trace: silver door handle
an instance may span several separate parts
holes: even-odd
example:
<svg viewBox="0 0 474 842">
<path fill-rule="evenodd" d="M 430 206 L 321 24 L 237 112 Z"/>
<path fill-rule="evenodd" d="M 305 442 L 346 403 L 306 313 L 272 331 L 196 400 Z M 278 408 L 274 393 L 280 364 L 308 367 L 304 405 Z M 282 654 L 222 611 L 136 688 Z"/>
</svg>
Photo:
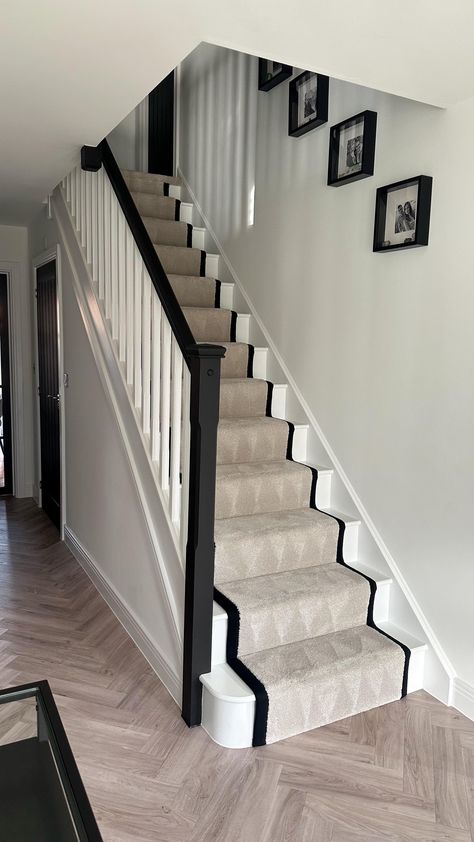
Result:
<svg viewBox="0 0 474 842">
<path fill-rule="evenodd" d="M 55 395 L 51 395 L 49 394 L 48 393 L 47 398 L 55 400 L 58 402 L 60 401 L 60 396 L 59 394 Z"/>
</svg>

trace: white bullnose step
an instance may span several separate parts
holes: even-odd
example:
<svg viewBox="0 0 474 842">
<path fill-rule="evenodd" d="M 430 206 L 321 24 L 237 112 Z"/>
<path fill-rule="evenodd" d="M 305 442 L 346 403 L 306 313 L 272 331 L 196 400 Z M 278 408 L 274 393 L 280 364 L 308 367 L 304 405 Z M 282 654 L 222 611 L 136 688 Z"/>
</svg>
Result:
<svg viewBox="0 0 474 842">
<path fill-rule="evenodd" d="M 252 745 L 255 710 L 255 696 L 248 686 L 240 679 L 225 661 L 227 630 L 227 613 L 214 602 L 213 624 L 212 663 L 211 672 L 200 676 L 203 689 L 202 726 L 215 742 L 227 748 L 246 748 Z M 411 651 L 408 675 L 408 693 L 413 692 L 422 688 L 425 656 L 427 644 L 420 641 L 404 630 L 385 620 L 377 623 L 380 629 L 409 647 Z M 379 577 L 377 590 L 388 590 L 392 581 L 366 567 L 369 576 L 375 579 Z"/>
<path fill-rule="evenodd" d="M 233 308 L 234 290 L 235 286 L 233 282 L 221 282 L 220 289 L 220 307 L 224 309 L 228 309 L 232 310 Z"/>
<path fill-rule="evenodd" d="M 179 210 L 180 212 L 180 221 L 185 222 L 189 224 L 193 224 L 193 209 L 194 207 L 192 203 L 182 202 L 181 201 Z"/>
</svg>

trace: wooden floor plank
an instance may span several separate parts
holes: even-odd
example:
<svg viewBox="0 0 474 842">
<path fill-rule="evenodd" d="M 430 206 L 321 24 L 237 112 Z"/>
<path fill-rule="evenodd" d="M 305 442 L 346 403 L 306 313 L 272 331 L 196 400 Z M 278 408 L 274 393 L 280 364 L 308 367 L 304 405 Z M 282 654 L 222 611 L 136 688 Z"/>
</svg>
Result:
<svg viewBox="0 0 474 842">
<path fill-rule="evenodd" d="M 474 723 L 421 691 L 402 701 L 263 748 L 229 751 L 213 743 L 202 729 L 186 729 L 178 708 L 58 536 L 54 528 L 32 501 L 0 500 L 0 687 L 45 679 L 49 680 L 105 842 L 385 842 L 474 842 L 471 830 L 474 819 Z M 33 709 L 19 708 L 16 716 L 0 706 L 0 742 L 29 736 L 35 720 Z"/>
</svg>

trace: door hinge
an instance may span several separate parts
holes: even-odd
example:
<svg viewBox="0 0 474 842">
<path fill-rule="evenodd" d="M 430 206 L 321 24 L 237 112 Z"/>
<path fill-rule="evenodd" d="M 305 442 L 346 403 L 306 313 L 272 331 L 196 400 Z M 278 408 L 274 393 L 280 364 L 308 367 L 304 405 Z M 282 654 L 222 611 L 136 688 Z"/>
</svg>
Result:
<svg viewBox="0 0 474 842">
<path fill-rule="evenodd" d="M 39 483 L 39 487 L 41 490 L 43 486 L 42 484 L 42 480 L 40 480 Z"/>
<path fill-rule="evenodd" d="M 39 397 L 40 395 L 40 388 L 38 385 L 37 389 L 37 393 Z"/>
<path fill-rule="evenodd" d="M 37 300 L 38 296 L 38 290 L 36 286 L 35 291 L 35 297 Z"/>
</svg>

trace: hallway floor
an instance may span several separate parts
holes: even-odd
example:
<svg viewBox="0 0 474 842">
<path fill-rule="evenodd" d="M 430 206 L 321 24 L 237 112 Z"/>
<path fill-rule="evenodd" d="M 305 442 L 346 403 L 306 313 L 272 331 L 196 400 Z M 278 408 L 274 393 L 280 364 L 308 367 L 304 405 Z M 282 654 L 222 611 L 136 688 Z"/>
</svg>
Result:
<svg viewBox="0 0 474 842">
<path fill-rule="evenodd" d="M 422 692 L 384 707 L 261 749 L 233 751 L 220 748 L 200 729 L 188 731 L 174 702 L 40 510 L 32 501 L 0 499 L 0 687 L 47 679 L 50 683 L 105 842 L 347 842 L 412 841 L 423 842 L 474 842 L 474 723 Z M 0 719 L 0 740 L 6 736 Z"/>
</svg>

